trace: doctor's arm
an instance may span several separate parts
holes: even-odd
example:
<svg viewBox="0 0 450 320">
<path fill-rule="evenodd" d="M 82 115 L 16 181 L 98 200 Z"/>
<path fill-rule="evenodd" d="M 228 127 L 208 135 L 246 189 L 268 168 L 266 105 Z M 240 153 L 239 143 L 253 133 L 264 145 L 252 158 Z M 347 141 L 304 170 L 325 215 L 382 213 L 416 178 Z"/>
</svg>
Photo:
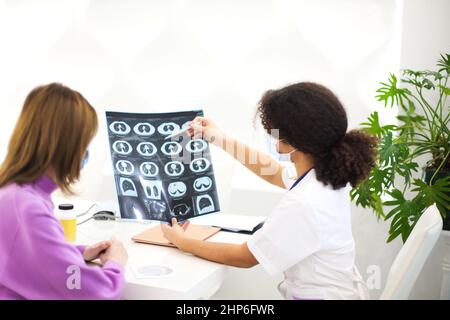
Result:
<svg viewBox="0 0 450 320">
<path fill-rule="evenodd" d="M 258 264 L 258 262 L 248 248 L 246 243 L 240 244 L 236 244 L 220 243 L 204 241 L 189 238 L 184 235 L 184 230 L 189 226 L 189 221 L 186 221 L 181 227 L 177 222 L 175 218 L 172 221 L 172 227 L 162 224 L 161 226 L 164 236 L 181 250 L 185 252 L 190 253 L 204 259 L 231 266 L 245 268 L 250 268 Z"/>
<path fill-rule="evenodd" d="M 221 148 L 233 157 L 248 169 L 261 178 L 272 184 L 286 189 L 282 179 L 282 171 L 284 168 L 279 162 L 269 155 L 254 148 L 226 134 L 218 128 L 218 127 L 212 120 L 202 117 L 196 117 L 191 123 L 188 131 L 189 135 L 195 138 L 202 138 Z"/>
</svg>

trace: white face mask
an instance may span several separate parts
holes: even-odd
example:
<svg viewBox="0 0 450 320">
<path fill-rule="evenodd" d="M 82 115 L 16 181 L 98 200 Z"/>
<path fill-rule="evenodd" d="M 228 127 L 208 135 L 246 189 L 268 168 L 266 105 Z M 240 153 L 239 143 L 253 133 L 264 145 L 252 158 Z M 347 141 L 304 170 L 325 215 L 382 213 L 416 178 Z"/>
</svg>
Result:
<svg viewBox="0 0 450 320">
<path fill-rule="evenodd" d="M 295 149 L 288 153 L 279 153 L 277 150 L 276 143 L 277 145 L 278 140 L 272 136 L 270 135 L 268 135 L 268 143 L 269 153 L 273 156 L 279 161 L 284 162 L 292 162 L 291 155 L 293 153 L 296 151 Z"/>
<path fill-rule="evenodd" d="M 296 151 L 295 149 L 290 152 L 288 153 L 280 153 L 276 152 L 278 153 L 278 157 L 279 161 L 290 162 L 292 162 L 291 155 L 291 154 L 295 152 Z"/>
</svg>

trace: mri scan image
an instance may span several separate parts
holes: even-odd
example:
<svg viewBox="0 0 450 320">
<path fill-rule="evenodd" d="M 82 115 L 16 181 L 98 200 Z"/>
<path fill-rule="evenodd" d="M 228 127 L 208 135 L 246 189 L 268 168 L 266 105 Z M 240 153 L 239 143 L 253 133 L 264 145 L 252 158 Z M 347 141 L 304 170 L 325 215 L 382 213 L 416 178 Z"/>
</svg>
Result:
<svg viewBox="0 0 450 320">
<path fill-rule="evenodd" d="M 206 194 L 207 195 L 201 195 L 196 197 L 195 202 L 197 210 L 197 212 L 199 215 L 212 212 L 215 210 L 214 203 L 214 202 L 210 195 Z"/>
<path fill-rule="evenodd" d="M 183 221 L 196 216 L 220 211 L 220 206 L 208 142 L 201 139 L 194 139 L 185 134 L 168 138 L 172 134 L 186 128 L 195 117 L 204 115 L 200 110 L 165 113 L 144 113 L 106 112 L 106 130 L 108 134 L 109 146 L 120 213 L 122 219 L 142 220 L 170 221 L 171 217 L 176 217 Z"/>
<path fill-rule="evenodd" d="M 184 203 L 179 204 L 175 205 L 171 211 L 171 215 L 174 217 L 183 217 L 187 215 L 191 212 L 191 207 L 188 205 Z"/>
<path fill-rule="evenodd" d="M 168 156 L 172 156 L 177 155 L 182 151 L 182 148 L 180 144 L 176 142 L 172 141 L 168 141 L 170 142 L 166 142 L 162 145 L 161 150 L 162 153 Z"/>
<path fill-rule="evenodd" d="M 178 161 L 171 161 L 167 163 L 164 168 L 165 172 L 168 176 L 175 177 L 177 177 L 183 174 L 184 170 L 184 166 L 182 162 Z"/>
<path fill-rule="evenodd" d="M 130 178 L 120 177 L 119 182 L 120 189 L 121 193 L 123 196 L 136 197 L 138 196 L 136 187 L 134 183 Z"/>
<path fill-rule="evenodd" d="M 167 205 L 165 202 L 161 201 L 154 201 L 150 203 L 150 212 L 155 214 L 161 218 L 159 219 L 163 218 L 163 214 L 165 213 L 167 209 Z"/>
<path fill-rule="evenodd" d="M 186 194 L 187 188 L 185 183 L 181 181 L 177 181 L 179 182 L 173 182 L 169 184 L 168 188 L 168 192 L 171 197 L 176 198 L 178 197 L 182 197 Z"/>
<path fill-rule="evenodd" d="M 205 158 L 197 158 L 199 159 L 194 159 L 190 164 L 190 169 L 191 171 L 197 173 L 204 172 L 209 169 L 210 164 L 209 160 Z"/>
<path fill-rule="evenodd" d="M 213 183 L 211 178 L 207 176 L 203 177 L 201 177 L 196 179 L 193 184 L 194 190 L 198 192 L 203 192 L 207 191 L 211 188 Z"/>
<path fill-rule="evenodd" d="M 116 162 L 116 170 L 120 173 L 126 175 L 132 175 L 134 172 L 134 166 L 130 161 L 126 160 L 120 160 Z"/>
<path fill-rule="evenodd" d="M 154 134 L 155 132 L 155 128 L 149 123 L 145 122 L 141 122 L 139 123 L 138 123 L 134 126 L 133 131 L 139 136 L 150 136 Z"/>
<path fill-rule="evenodd" d="M 159 171 L 159 167 L 153 162 L 143 162 L 140 166 L 140 171 L 143 176 L 148 177 L 154 177 L 158 175 Z"/>
<path fill-rule="evenodd" d="M 143 189 L 145 194 L 148 199 L 157 200 L 161 200 L 162 198 L 162 181 L 156 180 L 146 180 L 141 177 L 140 180 Z"/>
<path fill-rule="evenodd" d="M 120 140 L 114 142 L 112 147 L 115 152 L 121 155 L 126 155 L 130 154 L 133 150 L 131 144 L 126 141 L 122 141 Z"/>
<path fill-rule="evenodd" d="M 137 152 L 141 155 L 145 157 L 149 157 L 155 155 L 157 151 L 157 149 L 155 145 L 153 143 L 149 142 L 142 142 L 137 145 Z"/>
<path fill-rule="evenodd" d="M 180 126 L 177 124 L 173 122 L 164 122 L 166 123 L 162 123 L 159 127 L 158 125 L 158 131 L 161 135 L 165 135 L 166 136 L 171 134 L 175 132 L 180 130 Z"/>
<path fill-rule="evenodd" d="M 202 152 L 206 149 L 208 145 L 207 145 L 206 141 L 205 141 L 201 139 L 196 139 L 188 142 L 186 148 L 189 152 L 194 153 Z"/>
<path fill-rule="evenodd" d="M 126 122 L 122 121 L 113 121 L 115 122 L 111 123 L 109 127 L 111 131 L 115 134 L 120 135 L 126 135 L 130 133 L 131 129 L 129 125 Z"/>
</svg>

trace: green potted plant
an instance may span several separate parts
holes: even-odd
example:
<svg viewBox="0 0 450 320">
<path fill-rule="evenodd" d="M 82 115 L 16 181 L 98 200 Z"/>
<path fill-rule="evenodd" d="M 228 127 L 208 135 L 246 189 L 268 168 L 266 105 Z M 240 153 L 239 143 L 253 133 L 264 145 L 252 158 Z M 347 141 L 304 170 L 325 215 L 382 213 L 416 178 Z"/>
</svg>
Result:
<svg viewBox="0 0 450 320">
<path fill-rule="evenodd" d="M 450 71 L 450 54 L 444 54 L 438 61 L 436 71 L 422 70 L 423 71 L 403 70 L 399 82 L 395 75 L 391 74 L 387 83 L 380 83 L 381 87 L 377 91 L 377 100 L 384 102 L 384 107 L 398 106 L 399 112 L 397 124 L 381 125 L 377 111 L 371 113 L 366 122 L 362 123 L 363 129 L 379 138 L 377 165 L 365 181 L 350 191 L 351 199 L 359 206 L 372 209 L 379 219 L 391 220 L 387 243 L 400 236 L 404 243 L 423 212 L 430 206 L 435 204 L 444 218 L 444 230 L 450 230 L 450 130 L 449 126 L 450 114 L 447 99 L 450 94 L 450 88 L 448 82 Z M 420 168 L 418 162 L 426 161 L 426 167 Z"/>
</svg>

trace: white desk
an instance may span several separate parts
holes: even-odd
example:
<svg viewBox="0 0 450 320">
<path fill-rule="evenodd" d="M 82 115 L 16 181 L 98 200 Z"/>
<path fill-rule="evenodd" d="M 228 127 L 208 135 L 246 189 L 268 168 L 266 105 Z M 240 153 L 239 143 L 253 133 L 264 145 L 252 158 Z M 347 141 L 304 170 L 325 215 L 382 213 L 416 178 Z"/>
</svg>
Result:
<svg viewBox="0 0 450 320">
<path fill-rule="evenodd" d="M 219 289 L 223 281 L 227 267 L 223 265 L 201 259 L 182 252 L 174 248 L 136 243 L 131 240 L 132 236 L 156 224 L 119 221 L 98 221 L 92 220 L 79 226 L 77 233 L 77 244 L 91 244 L 114 236 L 123 242 L 128 252 L 129 258 L 128 265 L 126 269 L 126 285 L 123 296 L 124 299 L 208 299 Z M 163 265 L 171 268 L 175 271 L 167 276 L 153 278 L 139 279 L 135 276 L 134 268 L 141 267 L 147 265 Z M 243 243 L 250 236 L 226 232 L 220 232 L 209 239 L 211 241 L 234 243 Z"/>
</svg>

